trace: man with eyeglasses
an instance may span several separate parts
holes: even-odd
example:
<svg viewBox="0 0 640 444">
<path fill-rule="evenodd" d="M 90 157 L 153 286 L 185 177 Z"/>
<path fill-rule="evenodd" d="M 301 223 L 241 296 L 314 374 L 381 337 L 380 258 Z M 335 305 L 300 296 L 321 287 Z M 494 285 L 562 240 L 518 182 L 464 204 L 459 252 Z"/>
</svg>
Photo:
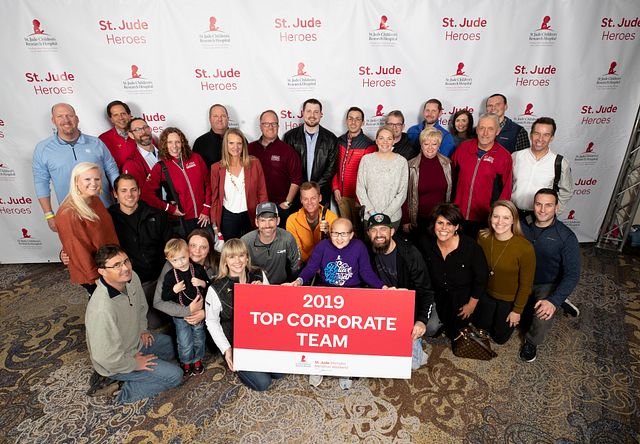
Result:
<svg viewBox="0 0 640 444">
<path fill-rule="evenodd" d="M 256 207 L 256 223 L 257 229 L 245 234 L 241 239 L 247 245 L 251 258 L 252 264 L 261 268 L 265 271 L 270 284 L 280 284 L 296 278 L 300 268 L 300 252 L 293 236 L 287 231 L 279 227 L 278 206 L 272 202 L 263 202 Z"/>
<path fill-rule="evenodd" d="M 128 125 L 131 118 L 131 113 L 130 108 L 126 103 L 119 100 L 114 100 L 108 104 L 106 109 L 108 117 L 113 125 L 113 127 L 99 136 L 99 139 L 106 145 L 114 159 L 120 171 L 122 171 L 123 164 L 135 149 L 135 142 L 131 138 L 128 129 Z"/>
<path fill-rule="evenodd" d="M 122 248 L 116 245 L 104 245 L 96 252 L 95 259 L 100 276 L 95 290 L 87 306 L 85 317 L 86 335 L 87 346 L 95 372 L 90 381 L 91 387 L 88 394 L 114 396 L 117 404 L 128 403 L 153 396 L 161 392 L 177 386 L 183 381 L 183 371 L 175 363 L 167 362 L 174 358 L 173 342 L 169 336 L 148 331 L 147 326 L 147 304 L 138 275 L 133 272 L 129 258 Z M 118 380 L 121 384 L 111 383 Z"/>
<path fill-rule="evenodd" d="M 278 136 L 279 121 L 276 112 L 272 110 L 266 110 L 260 116 L 260 123 L 261 137 L 248 145 L 249 154 L 254 156 L 260 160 L 264 172 L 269 200 L 278 204 L 280 219 L 279 226 L 283 229 L 302 181 L 302 174 L 300 157 L 296 151 L 289 145 L 280 140 Z"/>
<path fill-rule="evenodd" d="M 447 157 L 451 157 L 455 149 L 455 144 L 453 138 L 449 132 L 439 123 L 439 119 L 443 111 L 443 107 L 441 101 L 432 97 L 431 99 L 427 100 L 423 109 L 423 113 L 424 121 L 411 127 L 407 132 L 409 140 L 420 150 L 419 137 L 420 133 L 426 128 L 433 127 L 439 130 L 443 136 L 442 141 L 439 148 L 439 152 Z"/>
<path fill-rule="evenodd" d="M 385 125 L 391 128 L 394 137 L 393 146 L 393 152 L 402 156 L 406 159 L 409 160 L 415 157 L 420 151 L 418 147 L 414 143 L 410 141 L 406 132 L 404 132 L 405 124 L 404 114 L 399 110 L 393 110 L 388 113 L 385 119 Z"/>
<path fill-rule="evenodd" d="M 197 153 L 202 157 L 206 164 L 209 170 L 211 165 L 221 160 L 222 156 L 222 142 L 224 134 L 229 127 L 229 116 L 226 107 L 221 104 L 213 104 L 209 110 L 209 119 L 211 129 L 197 138 L 193 145 L 193 152 Z"/>
<path fill-rule="evenodd" d="M 135 142 L 136 146 L 122 166 L 122 173 L 129 174 L 135 177 L 141 192 L 149 176 L 153 167 L 159 161 L 159 152 L 153 141 L 151 129 L 145 120 L 139 117 L 135 117 L 129 122 L 128 131 L 131 137 Z"/>
<path fill-rule="evenodd" d="M 51 184 L 53 184 L 58 203 L 62 202 L 69 192 L 71 172 L 77 163 L 84 162 L 92 162 L 98 164 L 102 171 L 102 191 L 100 198 L 107 209 L 112 203 L 109 187 L 119 175 L 119 171 L 115 161 L 107 148 L 99 138 L 82 133 L 78 127 L 79 120 L 73 107 L 65 103 L 58 103 L 51 108 L 51 121 L 56 127 L 56 133 L 37 144 L 33 154 L 32 163 L 32 171 L 36 195 L 43 212 L 45 220 L 52 231 L 57 232 L 51 198 Z"/>
<path fill-rule="evenodd" d="M 356 197 L 356 187 L 358 167 L 363 156 L 377 151 L 376 144 L 361 130 L 364 123 L 364 112 L 360 108 L 353 106 L 347 111 L 346 120 L 347 132 L 338 138 L 338 160 L 337 171 L 332 180 L 332 187 L 334 198 L 338 206 L 341 217 L 351 220 L 357 234 L 361 234 L 359 216 L 360 207 Z"/>
</svg>

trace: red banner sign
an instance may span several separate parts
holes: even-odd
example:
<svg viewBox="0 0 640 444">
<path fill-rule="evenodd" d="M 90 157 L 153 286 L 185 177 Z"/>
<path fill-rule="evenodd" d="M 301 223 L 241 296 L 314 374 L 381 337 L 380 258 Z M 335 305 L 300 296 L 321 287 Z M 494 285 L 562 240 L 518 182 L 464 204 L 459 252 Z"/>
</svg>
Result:
<svg viewBox="0 0 640 444">
<path fill-rule="evenodd" d="M 320 374 L 343 376 L 372 376 L 406 378 L 410 377 L 411 355 L 411 333 L 414 322 L 414 292 L 405 290 L 354 289 L 329 287 L 301 287 L 236 285 L 234 296 L 234 365 L 237 369 L 291 373 Z"/>
</svg>

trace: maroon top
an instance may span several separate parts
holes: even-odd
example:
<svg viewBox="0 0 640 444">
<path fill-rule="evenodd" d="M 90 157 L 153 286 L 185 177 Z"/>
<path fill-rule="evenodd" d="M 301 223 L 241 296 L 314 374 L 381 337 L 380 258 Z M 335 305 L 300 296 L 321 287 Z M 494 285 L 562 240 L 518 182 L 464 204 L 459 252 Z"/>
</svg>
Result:
<svg viewBox="0 0 640 444">
<path fill-rule="evenodd" d="M 418 185 L 418 196 L 419 200 L 418 207 L 418 218 L 430 219 L 433 209 L 439 204 L 446 201 L 447 184 L 443 168 L 437 156 L 431 159 L 426 158 L 424 155 L 420 159 Z"/>
<path fill-rule="evenodd" d="M 266 184 L 269 201 L 279 204 L 285 201 L 292 183 L 298 185 L 302 184 L 302 172 L 300 156 L 292 147 L 282 141 L 279 138 L 264 147 L 259 140 L 255 141 L 249 144 L 248 148 L 249 154 L 259 159 L 263 170 Z"/>
</svg>

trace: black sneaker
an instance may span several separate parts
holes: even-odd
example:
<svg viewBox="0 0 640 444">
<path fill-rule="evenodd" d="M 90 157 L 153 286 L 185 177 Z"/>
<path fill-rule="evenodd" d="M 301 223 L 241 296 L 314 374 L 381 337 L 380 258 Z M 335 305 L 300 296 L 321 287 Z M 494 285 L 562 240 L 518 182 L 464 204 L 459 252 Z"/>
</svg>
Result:
<svg viewBox="0 0 640 444">
<path fill-rule="evenodd" d="M 183 364 L 182 363 L 183 375 L 185 378 L 190 376 L 193 374 L 192 371 L 191 364 L 185 363 L 187 364 Z"/>
<path fill-rule="evenodd" d="M 107 377 L 103 376 L 99 374 L 94 370 L 94 371 L 90 378 L 89 383 L 90 387 L 86 393 L 89 396 L 112 396 L 114 392 L 120 388 L 120 383 Z"/>
<path fill-rule="evenodd" d="M 561 305 L 562 310 L 563 309 L 564 313 L 573 317 L 577 317 L 580 315 L 580 311 L 577 306 L 572 303 L 569 299 L 566 299 Z"/>
<path fill-rule="evenodd" d="M 525 340 L 525 341 L 520 351 L 519 355 L 522 360 L 526 362 L 533 362 L 536 358 L 537 350 L 537 346 L 532 344 Z"/>
<path fill-rule="evenodd" d="M 205 369 L 204 365 L 203 365 L 202 361 L 199 360 L 195 362 L 193 367 L 192 370 L 191 375 L 199 375 L 204 373 Z"/>
</svg>

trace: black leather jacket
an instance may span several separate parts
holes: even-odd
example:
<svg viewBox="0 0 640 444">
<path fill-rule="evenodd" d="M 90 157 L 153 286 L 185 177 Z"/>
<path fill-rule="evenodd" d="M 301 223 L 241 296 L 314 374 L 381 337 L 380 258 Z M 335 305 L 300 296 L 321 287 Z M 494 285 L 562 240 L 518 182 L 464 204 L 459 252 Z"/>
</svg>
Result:
<svg viewBox="0 0 640 444">
<path fill-rule="evenodd" d="M 301 157 L 301 162 L 303 177 L 303 181 L 314 181 L 318 183 L 321 189 L 322 199 L 322 203 L 329 204 L 331 197 L 331 181 L 336 171 L 338 154 L 337 141 L 337 137 L 330 131 L 321 126 L 319 127 L 318 138 L 315 148 L 315 153 L 311 177 L 308 177 L 306 172 L 307 152 L 306 141 L 304 131 L 304 125 L 301 125 L 288 131 L 283 137 L 283 141 L 293 147 Z"/>
</svg>

